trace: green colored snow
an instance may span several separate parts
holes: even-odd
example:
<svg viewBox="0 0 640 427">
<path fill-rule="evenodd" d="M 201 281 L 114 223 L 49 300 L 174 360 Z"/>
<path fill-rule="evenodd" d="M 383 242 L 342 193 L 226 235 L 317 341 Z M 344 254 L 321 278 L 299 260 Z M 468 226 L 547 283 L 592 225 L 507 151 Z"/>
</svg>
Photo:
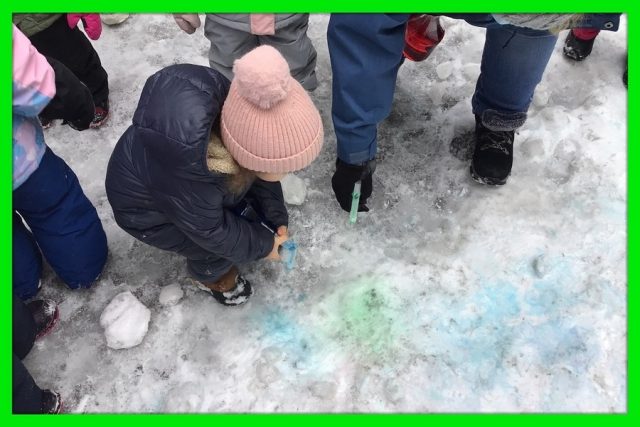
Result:
<svg viewBox="0 0 640 427">
<path fill-rule="evenodd" d="M 398 297 L 391 292 L 390 285 L 380 278 L 363 277 L 351 283 L 341 284 L 339 289 L 327 299 L 323 309 L 327 314 L 327 320 L 323 322 L 322 329 L 341 346 L 346 346 L 354 357 L 379 360 L 388 358 L 394 350 L 394 345 L 398 340 L 403 330 L 402 323 L 396 319 L 402 315 Z"/>
</svg>

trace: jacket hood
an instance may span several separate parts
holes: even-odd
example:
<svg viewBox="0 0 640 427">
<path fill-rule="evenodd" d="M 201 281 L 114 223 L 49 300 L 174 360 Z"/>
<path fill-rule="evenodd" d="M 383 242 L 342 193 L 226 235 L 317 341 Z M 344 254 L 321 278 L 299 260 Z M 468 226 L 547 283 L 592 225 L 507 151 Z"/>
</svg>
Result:
<svg viewBox="0 0 640 427">
<path fill-rule="evenodd" d="M 165 68 L 152 75 L 146 82 L 133 118 L 133 123 L 138 141 L 143 144 L 146 155 L 171 162 L 173 172 L 179 176 L 209 178 L 211 174 L 207 167 L 207 147 L 212 127 L 218 121 L 223 104 L 228 92 L 230 82 L 218 72 L 208 67 L 189 64 L 177 64 Z"/>
</svg>

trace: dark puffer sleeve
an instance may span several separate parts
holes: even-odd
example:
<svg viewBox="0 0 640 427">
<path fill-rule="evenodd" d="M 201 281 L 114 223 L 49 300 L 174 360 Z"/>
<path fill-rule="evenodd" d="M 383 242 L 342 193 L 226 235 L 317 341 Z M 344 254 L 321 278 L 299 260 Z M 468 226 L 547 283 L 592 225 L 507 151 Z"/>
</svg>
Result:
<svg viewBox="0 0 640 427">
<path fill-rule="evenodd" d="M 251 261 L 266 257 L 271 252 L 274 242 L 274 236 L 270 231 L 258 224 L 246 221 L 223 207 L 222 191 L 218 186 L 208 183 L 186 182 L 184 187 L 175 187 L 173 192 L 156 195 L 158 202 L 169 219 L 191 240 L 204 249 L 216 255 L 236 263 Z"/>
<path fill-rule="evenodd" d="M 277 228 L 283 225 L 288 227 L 288 213 L 285 206 L 281 183 L 279 182 L 269 182 L 256 178 L 256 179 L 246 195 L 257 201 L 265 219 Z"/>
</svg>

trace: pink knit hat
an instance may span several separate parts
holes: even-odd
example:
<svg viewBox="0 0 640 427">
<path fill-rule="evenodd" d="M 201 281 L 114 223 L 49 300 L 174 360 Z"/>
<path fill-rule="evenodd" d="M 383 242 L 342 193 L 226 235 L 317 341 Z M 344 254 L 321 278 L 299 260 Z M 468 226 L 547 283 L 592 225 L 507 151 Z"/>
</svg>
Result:
<svg viewBox="0 0 640 427">
<path fill-rule="evenodd" d="M 287 62 L 277 50 L 271 46 L 263 45 L 249 52 L 234 62 L 234 75 L 229 92 L 222 109 L 221 120 L 222 141 L 234 158 L 242 167 L 256 172 L 285 173 L 302 169 L 311 163 L 319 154 L 323 140 L 323 127 L 320 115 L 309 96 L 300 84 L 291 77 Z"/>
</svg>

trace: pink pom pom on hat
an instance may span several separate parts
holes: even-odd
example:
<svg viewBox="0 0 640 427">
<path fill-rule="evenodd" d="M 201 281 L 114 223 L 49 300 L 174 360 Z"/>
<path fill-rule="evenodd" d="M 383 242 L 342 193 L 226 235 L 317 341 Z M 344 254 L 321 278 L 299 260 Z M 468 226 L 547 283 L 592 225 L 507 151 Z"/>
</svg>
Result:
<svg viewBox="0 0 640 427">
<path fill-rule="evenodd" d="M 221 117 L 221 129 L 223 142 L 231 154 L 242 167 L 258 172 L 277 173 L 286 173 L 302 169 L 310 164 L 319 154 L 323 141 L 323 127 L 320 115 L 308 94 L 299 83 L 291 77 L 288 64 L 279 52 L 271 46 L 263 45 L 252 50 L 234 62 L 234 75 L 228 95 L 223 106 Z"/>
</svg>

